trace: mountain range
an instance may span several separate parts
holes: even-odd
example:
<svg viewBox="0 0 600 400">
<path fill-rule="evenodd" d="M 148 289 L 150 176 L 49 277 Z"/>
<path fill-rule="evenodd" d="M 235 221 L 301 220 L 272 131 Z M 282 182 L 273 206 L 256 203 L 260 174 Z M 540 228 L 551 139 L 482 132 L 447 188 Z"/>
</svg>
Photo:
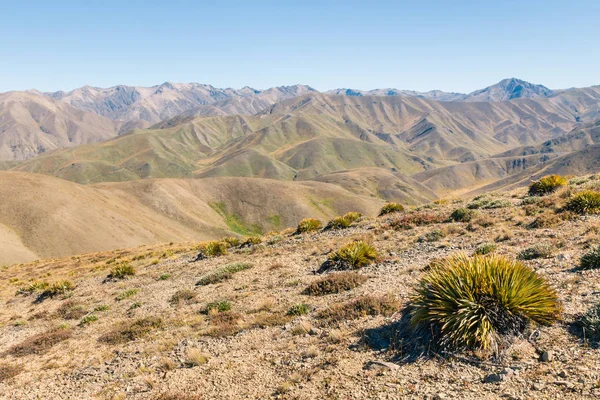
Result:
<svg viewBox="0 0 600 400">
<path fill-rule="evenodd" d="M 0 241 L 15 249 L 10 256 L 12 261 L 98 250 L 172 240 L 195 240 L 226 235 L 259 233 L 294 225 L 298 219 L 317 215 L 326 218 L 354 209 L 370 214 L 388 200 L 415 206 L 439 198 L 486 192 L 527 185 L 531 179 L 550 173 L 586 174 L 600 171 L 600 86 L 555 90 L 512 78 L 466 95 L 436 91 L 422 93 L 390 89 L 367 91 L 343 89 L 322 93 L 304 85 L 284 86 L 261 91 L 247 87 L 237 90 L 197 84 L 165 84 L 148 88 L 120 86 L 107 89 L 86 87 L 66 93 L 14 92 L 0 94 L 0 163 L 3 207 L 0 211 Z M 88 225 L 95 225 L 93 241 L 79 238 Z"/>
</svg>

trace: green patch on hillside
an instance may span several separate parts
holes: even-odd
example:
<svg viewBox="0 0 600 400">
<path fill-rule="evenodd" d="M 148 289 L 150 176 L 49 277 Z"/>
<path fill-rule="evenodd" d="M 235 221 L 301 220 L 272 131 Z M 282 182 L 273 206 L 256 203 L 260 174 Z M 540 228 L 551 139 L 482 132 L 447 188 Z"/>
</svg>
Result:
<svg viewBox="0 0 600 400">
<path fill-rule="evenodd" d="M 281 229 L 282 225 L 282 220 L 281 215 L 276 214 L 272 214 L 267 217 L 267 220 L 272 224 L 274 228 L 278 230 Z"/>
<path fill-rule="evenodd" d="M 241 235 L 250 236 L 263 234 L 262 229 L 259 225 L 255 224 L 247 224 L 242 221 L 241 217 L 235 214 L 228 213 L 227 206 L 224 202 L 210 202 L 209 206 L 222 217 L 225 221 L 230 230 Z"/>
<path fill-rule="evenodd" d="M 332 210 L 332 200 L 330 199 L 315 200 L 314 198 L 309 198 L 309 200 L 312 206 L 313 206 L 319 211 L 323 213 L 328 214 L 328 211 Z M 323 209 L 323 207 L 325 208 L 327 209 Z"/>
</svg>

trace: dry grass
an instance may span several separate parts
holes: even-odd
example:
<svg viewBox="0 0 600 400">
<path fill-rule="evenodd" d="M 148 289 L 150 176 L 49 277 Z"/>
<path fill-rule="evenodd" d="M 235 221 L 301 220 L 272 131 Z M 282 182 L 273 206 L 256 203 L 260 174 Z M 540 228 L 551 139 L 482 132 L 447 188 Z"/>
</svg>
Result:
<svg viewBox="0 0 600 400">
<path fill-rule="evenodd" d="M 23 367 L 21 366 L 13 365 L 5 363 L 0 363 L 0 383 L 6 382 L 7 381 L 21 373 L 23 371 Z"/>
<path fill-rule="evenodd" d="M 390 227 L 396 230 L 407 229 L 411 229 L 417 226 L 421 226 L 435 224 L 444 222 L 447 218 L 439 213 L 431 212 L 414 212 L 412 213 L 406 214 L 392 220 L 389 224 Z"/>
<path fill-rule="evenodd" d="M 101 336 L 97 341 L 113 345 L 125 343 L 135 340 L 144 336 L 153 330 L 163 326 L 162 319 L 158 317 L 147 317 L 145 318 L 139 319 L 133 322 L 120 324 L 110 331 Z"/>
<path fill-rule="evenodd" d="M 70 320 L 79 319 L 88 313 L 83 304 L 73 300 L 67 300 L 62 303 L 57 310 L 57 315 L 62 318 L 66 320 Z"/>
<path fill-rule="evenodd" d="M 400 301 L 392 295 L 384 295 L 380 296 L 366 295 L 341 304 L 336 304 L 331 307 L 319 312 L 317 316 L 320 319 L 324 319 L 333 322 L 342 322 L 346 320 L 358 319 L 367 316 L 371 316 L 380 315 L 389 316 L 396 312 L 400 309 L 401 305 Z"/>
</svg>

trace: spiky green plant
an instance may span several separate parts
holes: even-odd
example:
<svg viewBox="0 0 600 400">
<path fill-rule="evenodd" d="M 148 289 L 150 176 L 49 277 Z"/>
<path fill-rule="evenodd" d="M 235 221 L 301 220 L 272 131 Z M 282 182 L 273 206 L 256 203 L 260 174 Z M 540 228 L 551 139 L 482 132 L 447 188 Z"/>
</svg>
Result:
<svg viewBox="0 0 600 400">
<path fill-rule="evenodd" d="M 600 213 L 600 192 L 591 190 L 586 190 L 575 194 L 568 200 L 565 208 L 570 211 L 580 214 L 596 214 Z"/>
<path fill-rule="evenodd" d="M 364 241 L 355 241 L 344 246 L 328 258 L 332 261 L 345 264 L 350 269 L 356 269 L 371 264 L 377 260 L 378 253 L 374 246 Z"/>
<path fill-rule="evenodd" d="M 382 206 L 379 216 L 381 216 L 392 213 L 404 211 L 404 207 L 401 204 L 393 202 L 389 202 L 385 204 Z"/>
<path fill-rule="evenodd" d="M 559 175 L 550 175 L 542 178 L 534 182 L 529 186 L 529 190 L 528 194 L 531 196 L 541 196 L 553 193 L 559 188 L 567 185 L 568 181 L 566 178 Z"/>
<path fill-rule="evenodd" d="M 470 257 L 460 254 L 436 263 L 429 272 L 421 281 L 412 300 L 411 325 L 419 334 L 431 334 L 434 342 L 443 347 L 458 349 L 465 348 L 491 350 L 496 351 L 503 335 L 521 333 L 530 321 L 545 324 L 554 322 L 561 310 L 556 294 L 545 280 L 532 269 L 517 261 L 495 255 Z"/>
<path fill-rule="evenodd" d="M 227 245 L 227 247 L 236 247 L 240 245 L 240 239 L 232 236 L 233 237 L 226 237 L 221 240 L 221 241 Z"/>
<path fill-rule="evenodd" d="M 355 222 L 360 219 L 362 215 L 357 212 L 349 212 L 342 216 L 338 217 L 331 220 L 326 227 L 326 229 L 344 229 L 349 227 Z"/>
<path fill-rule="evenodd" d="M 580 263 L 580 269 L 588 270 L 591 269 L 600 269 L 600 246 L 598 246 L 582 256 Z"/>
<path fill-rule="evenodd" d="M 313 218 L 307 218 L 302 220 L 301 220 L 299 224 L 298 223 L 297 231 L 295 231 L 299 234 L 303 233 L 316 231 L 320 229 L 321 229 L 322 225 L 321 221 L 318 220 Z"/>
</svg>

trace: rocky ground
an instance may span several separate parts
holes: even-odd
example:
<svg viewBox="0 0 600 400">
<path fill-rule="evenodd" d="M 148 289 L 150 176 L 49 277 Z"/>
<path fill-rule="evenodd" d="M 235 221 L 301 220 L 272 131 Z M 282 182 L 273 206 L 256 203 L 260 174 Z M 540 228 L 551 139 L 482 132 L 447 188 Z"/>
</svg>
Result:
<svg viewBox="0 0 600 400">
<path fill-rule="evenodd" d="M 197 260 L 197 243 L 173 244 L 93 254 L 3 267 L 0 271 L 0 354 L 0 399 L 200 399 L 279 398 L 302 399 L 460 399 L 600 398 L 600 351 L 596 343 L 585 341 L 572 326 L 578 316 L 600 301 L 600 270 L 578 271 L 580 257 L 600 242 L 600 217 L 579 217 L 556 212 L 566 197 L 565 191 L 531 202 L 525 199 L 525 189 L 509 193 L 491 194 L 482 204 L 470 222 L 445 222 L 452 211 L 474 201 L 470 200 L 445 200 L 419 208 L 378 218 L 364 218 L 349 229 L 294 235 L 290 230 L 265 236 L 262 243 L 228 250 L 226 255 Z M 430 261 L 459 252 L 470 254 L 487 242 L 497 245 L 495 252 L 512 257 L 533 246 L 544 249 L 542 256 L 525 262 L 550 281 L 559 294 L 564 310 L 561 321 L 551 326 L 532 326 L 492 359 L 469 353 L 409 358 L 394 328 Z M 353 290 L 320 296 L 303 294 L 306 286 L 322 277 L 314 273 L 333 251 L 355 239 L 370 241 L 381 254 L 376 263 L 356 271 L 368 279 Z M 335 310 L 365 296 L 391 301 L 386 312 L 335 319 Z M 76 288 L 46 297 L 24 291 L 34 281 L 54 282 L 65 279 L 72 281 Z M 219 282 L 196 286 L 199 279 L 229 264 L 240 262 L 252 265 Z M 122 279 L 107 279 L 112 268 L 124 261 L 135 267 L 135 275 Z M 593 177 L 573 181 L 571 190 L 600 186 L 600 182 Z M 214 302 L 221 302 L 222 312 L 205 310 Z M 431 218 L 434 223 L 421 226 L 416 216 Z"/>
</svg>

